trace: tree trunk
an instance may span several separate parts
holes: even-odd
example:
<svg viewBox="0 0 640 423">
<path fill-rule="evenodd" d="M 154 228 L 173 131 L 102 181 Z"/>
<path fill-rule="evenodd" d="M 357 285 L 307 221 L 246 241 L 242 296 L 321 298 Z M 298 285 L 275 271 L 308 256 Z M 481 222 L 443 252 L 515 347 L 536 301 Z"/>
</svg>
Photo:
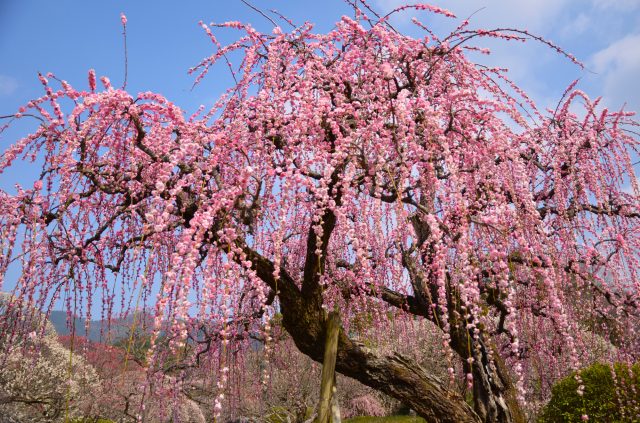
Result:
<svg viewBox="0 0 640 423">
<path fill-rule="evenodd" d="M 516 392 L 504 363 L 497 353 L 492 354 L 480 335 L 479 339 L 472 341 L 472 347 L 474 351 L 474 361 L 471 367 L 473 378 L 473 387 L 474 409 L 484 422 L 507 423 L 524 423 L 525 419 L 517 401 Z"/>
<path fill-rule="evenodd" d="M 472 370 L 475 379 L 474 390 L 475 411 L 459 394 L 446 388 L 445 384 L 435 376 L 428 373 L 416 363 L 397 354 L 380 354 L 349 338 L 344 331 L 340 331 L 337 351 L 336 370 L 392 397 L 409 406 L 428 421 L 436 423 L 459 423 L 474 422 L 497 423 L 520 423 L 524 421 L 515 397 L 513 388 L 503 362 L 497 357 L 491 359 L 492 355 L 480 337 L 480 349 L 476 348 L 472 337 L 471 351 L 480 351 L 474 359 Z M 282 270 L 277 284 L 273 276 L 275 267 L 272 262 L 253 250 L 243 245 L 245 254 L 253 263 L 253 268 L 261 279 L 274 290 L 279 298 L 283 320 L 283 325 L 300 351 L 319 363 L 323 361 L 327 320 L 319 284 L 312 281 L 317 273 L 309 272 L 303 281 L 301 289 L 291 276 Z M 428 313 L 416 303 L 416 299 L 386 290 L 381 290 L 383 300 L 395 306 L 410 310 L 413 314 L 429 318 Z M 467 330 L 453 330 L 452 347 L 462 359 L 467 358 L 469 337 Z M 310 251 L 315 251 L 314 245 L 309 245 Z"/>
<path fill-rule="evenodd" d="M 359 343 L 352 340 L 341 329 L 338 340 L 336 370 L 392 397 L 409 406 L 430 423 L 476 423 L 481 422 L 480 418 L 459 394 L 446 388 L 445 384 L 436 377 L 428 373 L 416 363 L 397 354 L 379 354 Z M 258 276 L 274 290 L 280 299 L 280 307 L 283 317 L 283 325 L 300 351 L 319 363 L 323 360 L 327 322 L 326 313 L 322 306 L 322 294 L 312 282 L 305 280 L 301 289 L 290 275 L 283 270 L 276 284 L 273 263 L 255 251 L 243 245 L 246 257 L 252 261 L 252 266 Z"/>
<path fill-rule="evenodd" d="M 449 334 L 451 338 L 450 345 L 464 363 L 465 372 L 473 374 L 473 388 L 474 410 L 484 423 L 524 423 L 525 419 L 517 401 L 514 386 L 502 359 L 487 346 L 485 340 L 486 334 L 482 332 L 474 336 L 467 327 L 474 321 L 461 319 L 467 313 L 462 309 L 458 291 L 448 278 L 446 287 L 447 315 L 437 307 L 433 308 L 432 304 L 440 295 L 436 282 L 426 283 L 432 275 L 423 275 L 414 259 L 407 253 L 403 253 L 403 262 L 408 272 L 416 296 L 400 298 L 394 293 L 387 292 L 385 301 L 400 307 L 408 307 L 413 314 L 420 315 L 437 324 L 446 317 L 450 325 Z M 415 220 L 416 231 L 421 230 L 426 231 L 425 227 Z M 421 259 L 426 262 L 430 261 L 429 255 L 425 254 Z M 428 311 L 435 310 L 436 316 Z M 468 363 L 469 358 L 473 359 L 472 363 Z"/>
<path fill-rule="evenodd" d="M 430 422 L 439 423 L 476 423 L 481 421 L 477 415 L 459 394 L 447 389 L 442 382 L 415 363 L 397 354 L 379 354 L 359 343 L 350 339 L 341 330 L 338 343 L 336 370 L 392 397 L 411 407 L 416 413 Z M 306 302 L 301 300 L 290 302 L 281 296 L 281 306 L 284 327 L 292 337 L 299 350 L 314 360 L 321 362 L 323 357 L 324 336 L 327 323 L 323 315 L 324 311 L 315 309 Z"/>
</svg>

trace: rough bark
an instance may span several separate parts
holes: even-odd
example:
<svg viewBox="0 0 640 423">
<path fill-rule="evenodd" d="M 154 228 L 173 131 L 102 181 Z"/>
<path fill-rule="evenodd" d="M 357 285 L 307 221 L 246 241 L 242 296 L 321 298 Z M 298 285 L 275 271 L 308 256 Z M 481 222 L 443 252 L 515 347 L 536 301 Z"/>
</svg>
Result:
<svg viewBox="0 0 640 423">
<path fill-rule="evenodd" d="M 475 412 L 459 394 L 446 388 L 445 384 L 436 377 L 428 373 L 416 363 L 397 354 L 380 354 L 351 339 L 341 329 L 338 345 L 336 370 L 397 399 L 409 406 L 429 422 L 479 422 L 518 423 L 510 409 L 514 403 L 507 402 L 505 398 L 509 385 L 500 381 L 508 379 L 505 372 L 502 378 L 491 372 L 493 361 L 489 359 L 489 350 L 485 349 L 485 359 L 480 358 L 473 363 L 478 376 L 478 391 L 473 393 L 476 403 Z M 274 267 L 272 262 L 247 246 L 242 245 L 246 255 L 252 262 L 258 276 L 274 290 L 279 297 L 284 326 L 301 352 L 318 362 L 323 362 L 327 317 L 327 313 L 323 307 L 322 288 L 319 282 L 320 276 L 324 271 L 324 262 L 330 237 L 336 222 L 333 212 L 327 208 L 322 218 L 323 235 L 319 241 L 312 228 L 308 233 L 307 248 L 303 279 L 300 285 L 282 268 L 277 284 L 273 277 Z M 430 283 L 417 272 L 408 260 L 406 265 L 417 293 L 429 294 L 424 297 L 417 296 L 411 301 L 413 313 L 429 318 L 429 314 L 425 311 L 437 294 L 429 291 L 435 285 Z M 397 300 L 405 310 L 407 296 Z M 464 349 L 454 347 L 460 356 L 466 359 Z M 335 172 L 330 187 L 330 193 L 337 180 Z M 340 202 L 340 192 L 334 192 L 336 201 Z M 461 340 L 462 335 L 469 335 L 465 331 L 457 336 Z M 314 253 L 319 248 L 323 254 Z M 449 295 L 455 295 L 450 288 Z M 454 305 L 460 302 L 449 301 Z M 455 345 L 456 336 L 452 338 Z"/>
<path fill-rule="evenodd" d="M 525 419 L 516 398 L 516 393 L 509 374 L 502 359 L 487 345 L 484 331 L 475 336 L 466 327 L 472 320 L 466 321 L 460 318 L 467 313 L 461 308 L 462 302 L 450 279 L 446 285 L 447 319 L 450 324 L 450 345 L 464 363 L 466 372 L 473 374 L 473 388 L 474 410 L 484 423 L 524 423 Z M 433 308 L 432 304 L 439 296 L 436 283 L 428 283 L 429 276 L 422 273 L 409 253 L 404 253 L 403 262 L 409 274 L 416 297 L 402 296 L 388 290 L 382 292 L 382 299 L 391 304 L 404 309 L 413 314 L 422 316 L 437 324 L 444 316 L 440 307 Z M 428 256 L 421 258 L 428 261 Z M 467 362 L 471 357 L 472 363 Z M 435 309 L 436 316 L 432 315 Z"/>
<path fill-rule="evenodd" d="M 350 339 L 341 331 L 338 347 L 336 370 L 365 384 L 397 399 L 409 406 L 429 422 L 454 422 L 459 423 L 480 421 L 478 417 L 460 395 L 447 389 L 442 382 L 415 363 L 397 354 L 383 355 L 365 347 L 361 344 Z M 300 350 L 314 360 L 321 361 L 325 320 L 321 313 L 306 312 L 306 319 L 299 319 L 300 314 L 295 312 L 293 317 L 287 318 L 288 311 L 283 307 L 283 320 L 285 327 Z M 304 322 L 315 321 L 312 331 Z"/>
<path fill-rule="evenodd" d="M 336 370 L 342 374 L 351 377 L 400 401 L 409 406 L 428 421 L 436 423 L 476 423 L 481 421 L 478 416 L 459 394 L 446 388 L 445 384 L 436 377 L 430 374 L 414 362 L 397 354 L 380 354 L 351 339 L 341 329 L 338 345 Z M 281 272 L 277 285 L 273 277 L 273 263 L 256 252 L 245 246 L 245 253 L 251 260 L 258 276 L 274 289 L 278 290 L 284 327 L 291 336 L 298 349 L 315 361 L 322 362 L 324 351 L 327 315 L 318 298 L 308 298 L 302 295 L 295 282 L 285 271 Z"/>
<path fill-rule="evenodd" d="M 473 376 L 473 389 L 474 409 L 484 422 L 509 423 L 524 423 L 525 419 L 517 401 L 515 389 L 504 363 L 497 353 L 493 352 L 486 344 L 482 334 L 475 339 L 465 332 L 462 339 L 452 339 L 452 346 L 459 356 L 468 358 L 470 348 L 474 359 L 472 364 L 466 366 Z"/>
</svg>

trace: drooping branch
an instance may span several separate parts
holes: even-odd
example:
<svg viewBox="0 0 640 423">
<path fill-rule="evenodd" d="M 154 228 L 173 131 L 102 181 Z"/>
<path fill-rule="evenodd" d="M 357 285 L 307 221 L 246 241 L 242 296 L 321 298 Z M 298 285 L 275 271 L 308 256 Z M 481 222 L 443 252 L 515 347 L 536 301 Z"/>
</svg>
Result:
<svg viewBox="0 0 640 423">
<path fill-rule="evenodd" d="M 371 387 L 378 389 L 408 405 L 420 415 L 432 422 L 478 422 L 478 418 L 462 397 L 444 387 L 444 383 L 428 373 L 418 365 L 396 354 L 380 355 L 347 337 L 342 329 L 338 347 L 338 359 L 335 368 L 342 374 L 354 378 Z M 301 351 L 316 361 L 322 362 L 326 319 L 325 309 L 312 307 L 287 274 L 283 273 L 278 283 L 283 325 Z M 245 252 L 252 261 L 253 267 L 262 280 L 269 285 L 275 287 L 276 282 L 273 276 L 274 265 L 267 259 L 251 249 L 245 248 Z"/>
</svg>

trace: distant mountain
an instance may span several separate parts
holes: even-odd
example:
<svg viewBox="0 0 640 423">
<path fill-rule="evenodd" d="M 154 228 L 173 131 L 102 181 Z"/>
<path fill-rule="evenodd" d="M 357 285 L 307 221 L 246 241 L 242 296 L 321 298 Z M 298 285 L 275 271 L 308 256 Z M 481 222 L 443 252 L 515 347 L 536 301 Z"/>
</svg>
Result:
<svg viewBox="0 0 640 423">
<path fill-rule="evenodd" d="M 97 342 L 112 344 L 118 341 L 129 337 L 133 322 L 133 313 L 122 319 L 112 319 L 109 326 L 106 320 L 91 320 L 87 334 L 85 326 L 86 320 L 77 316 L 74 321 L 76 335 L 85 337 L 92 341 Z M 49 319 L 55 328 L 56 332 L 60 335 L 70 335 L 71 331 L 70 326 L 67 322 L 67 312 L 62 310 L 55 310 L 50 313 Z M 252 338 L 249 338 L 249 344 L 251 349 L 256 350 L 261 350 L 265 347 L 263 341 Z M 135 328 L 138 331 L 142 325 L 142 318 L 137 318 Z M 239 332 L 242 331 L 242 327 L 238 327 Z M 160 331 L 161 335 L 165 332 Z"/>
<path fill-rule="evenodd" d="M 111 319 L 110 326 L 106 320 L 91 320 L 89 323 L 88 333 L 86 327 L 86 319 L 78 317 L 76 317 L 73 322 L 67 322 L 67 312 L 62 310 L 55 310 L 50 313 L 49 319 L 54 326 L 59 335 L 70 335 L 73 327 L 75 330 L 75 334 L 86 337 L 92 341 L 110 343 L 129 336 L 130 330 L 133 323 L 133 314 L 124 319 Z M 138 319 L 135 325 L 139 327 L 140 323 L 140 319 Z"/>
</svg>

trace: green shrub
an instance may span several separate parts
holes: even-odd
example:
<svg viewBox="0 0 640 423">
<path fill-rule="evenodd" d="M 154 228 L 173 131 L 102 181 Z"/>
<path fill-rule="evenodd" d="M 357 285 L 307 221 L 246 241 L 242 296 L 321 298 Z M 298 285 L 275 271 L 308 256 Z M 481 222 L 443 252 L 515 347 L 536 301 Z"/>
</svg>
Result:
<svg viewBox="0 0 640 423">
<path fill-rule="evenodd" d="M 639 422 L 640 418 L 636 414 L 640 405 L 640 363 L 636 363 L 630 369 L 628 365 L 620 363 L 614 365 L 616 379 L 615 383 L 610 366 L 597 363 L 580 371 L 580 375 L 584 386 L 584 392 L 583 396 L 577 395 L 578 383 L 575 378 L 575 373 L 557 382 L 552 389 L 552 398 L 544 408 L 538 421 L 540 423 L 564 423 L 581 422 L 581 416 L 586 414 L 589 418 L 589 422 L 604 422 L 608 423 L 623 422 Z"/>
</svg>

